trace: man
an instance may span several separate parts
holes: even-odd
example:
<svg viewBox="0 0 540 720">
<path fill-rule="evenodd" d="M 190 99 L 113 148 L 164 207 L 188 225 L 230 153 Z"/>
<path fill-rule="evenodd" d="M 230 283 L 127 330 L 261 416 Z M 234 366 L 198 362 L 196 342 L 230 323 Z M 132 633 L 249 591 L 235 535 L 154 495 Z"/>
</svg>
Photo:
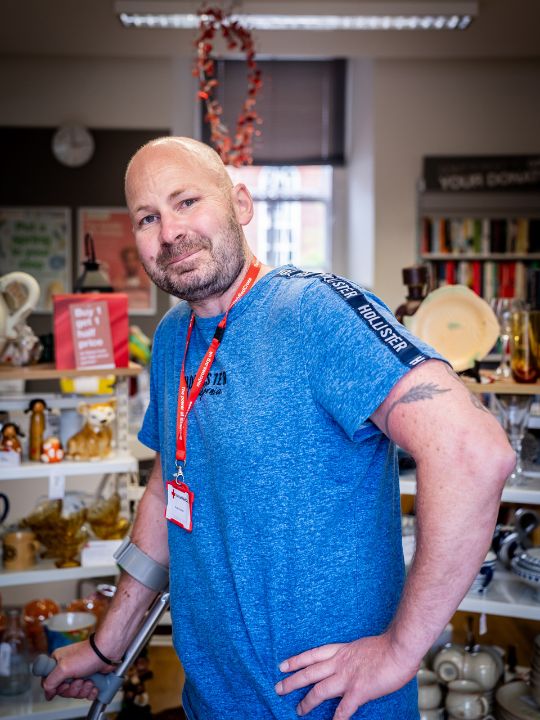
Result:
<svg viewBox="0 0 540 720">
<path fill-rule="evenodd" d="M 405 331 L 381 302 L 352 283 L 333 276 L 259 266 L 247 246 L 242 229 L 252 218 L 253 202 L 244 184 L 233 186 L 216 154 L 205 146 L 187 138 L 161 138 L 142 148 L 131 161 L 126 174 L 126 195 L 141 261 L 154 283 L 183 300 L 164 317 L 154 338 L 150 405 L 139 436 L 158 456 L 132 532 L 132 540 L 157 562 L 170 565 L 172 634 L 186 673 L 183 701 L 189 720 L 323 718 L 417 719 L 415 676 L 422 659 L 465 595 L 490 544 L 502 488 L 515 460 L 500 425 L 471 395 L 437 354 Z M 130 577 L 123 577 L 114 604 L 94 639 L 101 655 L 120 659 L 153 594 Z M 43 683 L 47 696 L 95 697 L 90 681 L 63 681 L 107 669 L 87 642 L 55 651 L 58 666 Z M 417 551 L 404 586 L 396 444 L 411 453 L 417 461 Z"/>
</svg>

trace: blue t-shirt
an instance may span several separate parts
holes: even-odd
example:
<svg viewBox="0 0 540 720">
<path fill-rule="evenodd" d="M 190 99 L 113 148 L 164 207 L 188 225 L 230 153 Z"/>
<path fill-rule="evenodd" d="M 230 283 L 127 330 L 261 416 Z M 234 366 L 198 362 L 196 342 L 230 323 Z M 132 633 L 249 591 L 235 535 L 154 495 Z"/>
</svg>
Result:
<svg viewBox="0 0 540 720">
<path fill-rule="evenodd" d="M 289 656 L 326 643 L 345 642 L 384 631 L 394 616 L 404 582 L 397 461 L 394 445 L 369 419 L 395 384 L 411 367 L 437 354 L 406 331 L 380 301 L 351 282 L 326 274 L 303 273 L 290 265 L 267 274 L 230 311 L 226 331 L 210 373 L 188 419 L 186 481 L 195 496 L 192 533 L 168 522 L 173 642 L 185 669 L 184 707 L 190 720 L 294 720 L 296 706 L 306 689 L 281 697 L 274 692 L 274 684 L 283 677 L 277 665 Z M 151 375 L 151 401 L 138 438 L 161 455 L 164 482 L 172 478 L 175 462 L 175 431 L 179 377 L 191 309 L 181 302 L 164 316 L 154 338 Z M 415 681 L 401 690 L 361 707 L 353 718 L 415 720 L 418 716 Z M 186 361 L 188 388 L 213 336 L 219 318 L 196 318 Z M 331 719 L 339 700 L 330 700 L 310 713 L 312 720 Z"/>
</svg>

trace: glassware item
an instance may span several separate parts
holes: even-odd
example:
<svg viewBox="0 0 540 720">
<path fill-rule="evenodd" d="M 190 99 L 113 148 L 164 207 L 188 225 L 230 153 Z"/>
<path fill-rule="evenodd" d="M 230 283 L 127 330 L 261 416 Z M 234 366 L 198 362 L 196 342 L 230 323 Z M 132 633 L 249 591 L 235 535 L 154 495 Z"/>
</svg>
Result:
<svg viewBox="0 0 540 720">
<path fill-rule="evenodd" d="M 98 626 L 109 608 L 116 591 L 116 587 L 108 584 L 99 584 L 94 592 L 87 597 L 73 600 L 67 607 L 67 611 L 78 612 L 92 612 L 96 617 Z"/>
<path fill-rule="evenodd" d="M 524 477 L 521 454 L 523 440 L 528 423 L 533 396 L 529 395 L 501 394 L 495 394 L 496 401 L 501 414 L 502 423 L 512 447 L 516 454 L 516 466 L 510 475 L 507 480 L 507 484 L 511 486 L 519 485 L 523 483 Z"/>
<path fill-rule="evenodd" d="M 500 363 L 495 372 L 495 376 L 499 379 L 507 379 L 511 377 L 510 356 L 510 340 L 512 329 L 512 321 L 513 313 L 524 309 L 522 300 L 514 298 L 507 298 L 497 297 L 492 299 L 491 306 L 497 317 L 500 329 L 501 359 Z"/>
<path fill-rule="evenodd" d="M 56 602 L 48 598 L 32 600 L 24 606 L 23 613 L 23 622 L 25 630 L 31 649 L 37 653 L 43 653 L 47 651 L 47 642 L 44 630 L 44 622 L 52 615 L 60 612 L 60 608 Z"/>
<path fill-rule="evenodd" d="M 20 610 L 12 609 L 7 612 L 7 625 L 0 646 L 0 695 L 13 695 L 22 694 L 31 688 L 30 662 L 27 650 L 25 634 L 21 626 Z"/>
<path fill-rule="evenodd" d="M 540 337 L 540 311 L 523 310 L 513 313 L 512 319 L 512 330 L 510 342 L 512 378 L 517 382 L 524 383 L 536 382 L 540 371 L 538 349 L 538 341 Z"/>
</svg>

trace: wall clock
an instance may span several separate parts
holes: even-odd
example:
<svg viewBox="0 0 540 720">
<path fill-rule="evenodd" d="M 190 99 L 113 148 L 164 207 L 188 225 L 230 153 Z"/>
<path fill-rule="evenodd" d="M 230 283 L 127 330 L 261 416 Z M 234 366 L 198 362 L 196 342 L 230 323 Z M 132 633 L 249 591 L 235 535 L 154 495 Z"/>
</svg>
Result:
<svg viewBox="0 0 540 720">
<path fill-rule="evenodd" d="M 93 155 L 95 147 L 94 138 L 87 128 L 80 125 L 72 124 L 61 126 L 54 134 L 52 140 L 52 151 L 54 156 L 60 163 L 69 167 L 79 167 L 87 163 Z"/>
</svg>

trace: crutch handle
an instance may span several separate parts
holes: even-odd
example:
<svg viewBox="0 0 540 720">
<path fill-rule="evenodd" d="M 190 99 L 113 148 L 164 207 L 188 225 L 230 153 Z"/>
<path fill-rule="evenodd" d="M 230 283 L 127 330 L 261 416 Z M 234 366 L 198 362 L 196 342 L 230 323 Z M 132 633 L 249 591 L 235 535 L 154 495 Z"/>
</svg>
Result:
<svg viewBox="0 0 540 720">
<path fill-rule="evenodd" d="M 99 691 L 98 698 L 102 703 L 108 704 L 122 685 L 123 677 L 111 673 L 105 674 L 99 673 L 95 673 L 83 679 L 92 681 Z M 46 677 L 53 671 L 57 664 L 55 658 L 42 654 L 37 657 L 32 666 L 32 674 L 39 677 Z M 65 682 L 71 683 L 72 679 L 66 679 Z"/>
</svg>

